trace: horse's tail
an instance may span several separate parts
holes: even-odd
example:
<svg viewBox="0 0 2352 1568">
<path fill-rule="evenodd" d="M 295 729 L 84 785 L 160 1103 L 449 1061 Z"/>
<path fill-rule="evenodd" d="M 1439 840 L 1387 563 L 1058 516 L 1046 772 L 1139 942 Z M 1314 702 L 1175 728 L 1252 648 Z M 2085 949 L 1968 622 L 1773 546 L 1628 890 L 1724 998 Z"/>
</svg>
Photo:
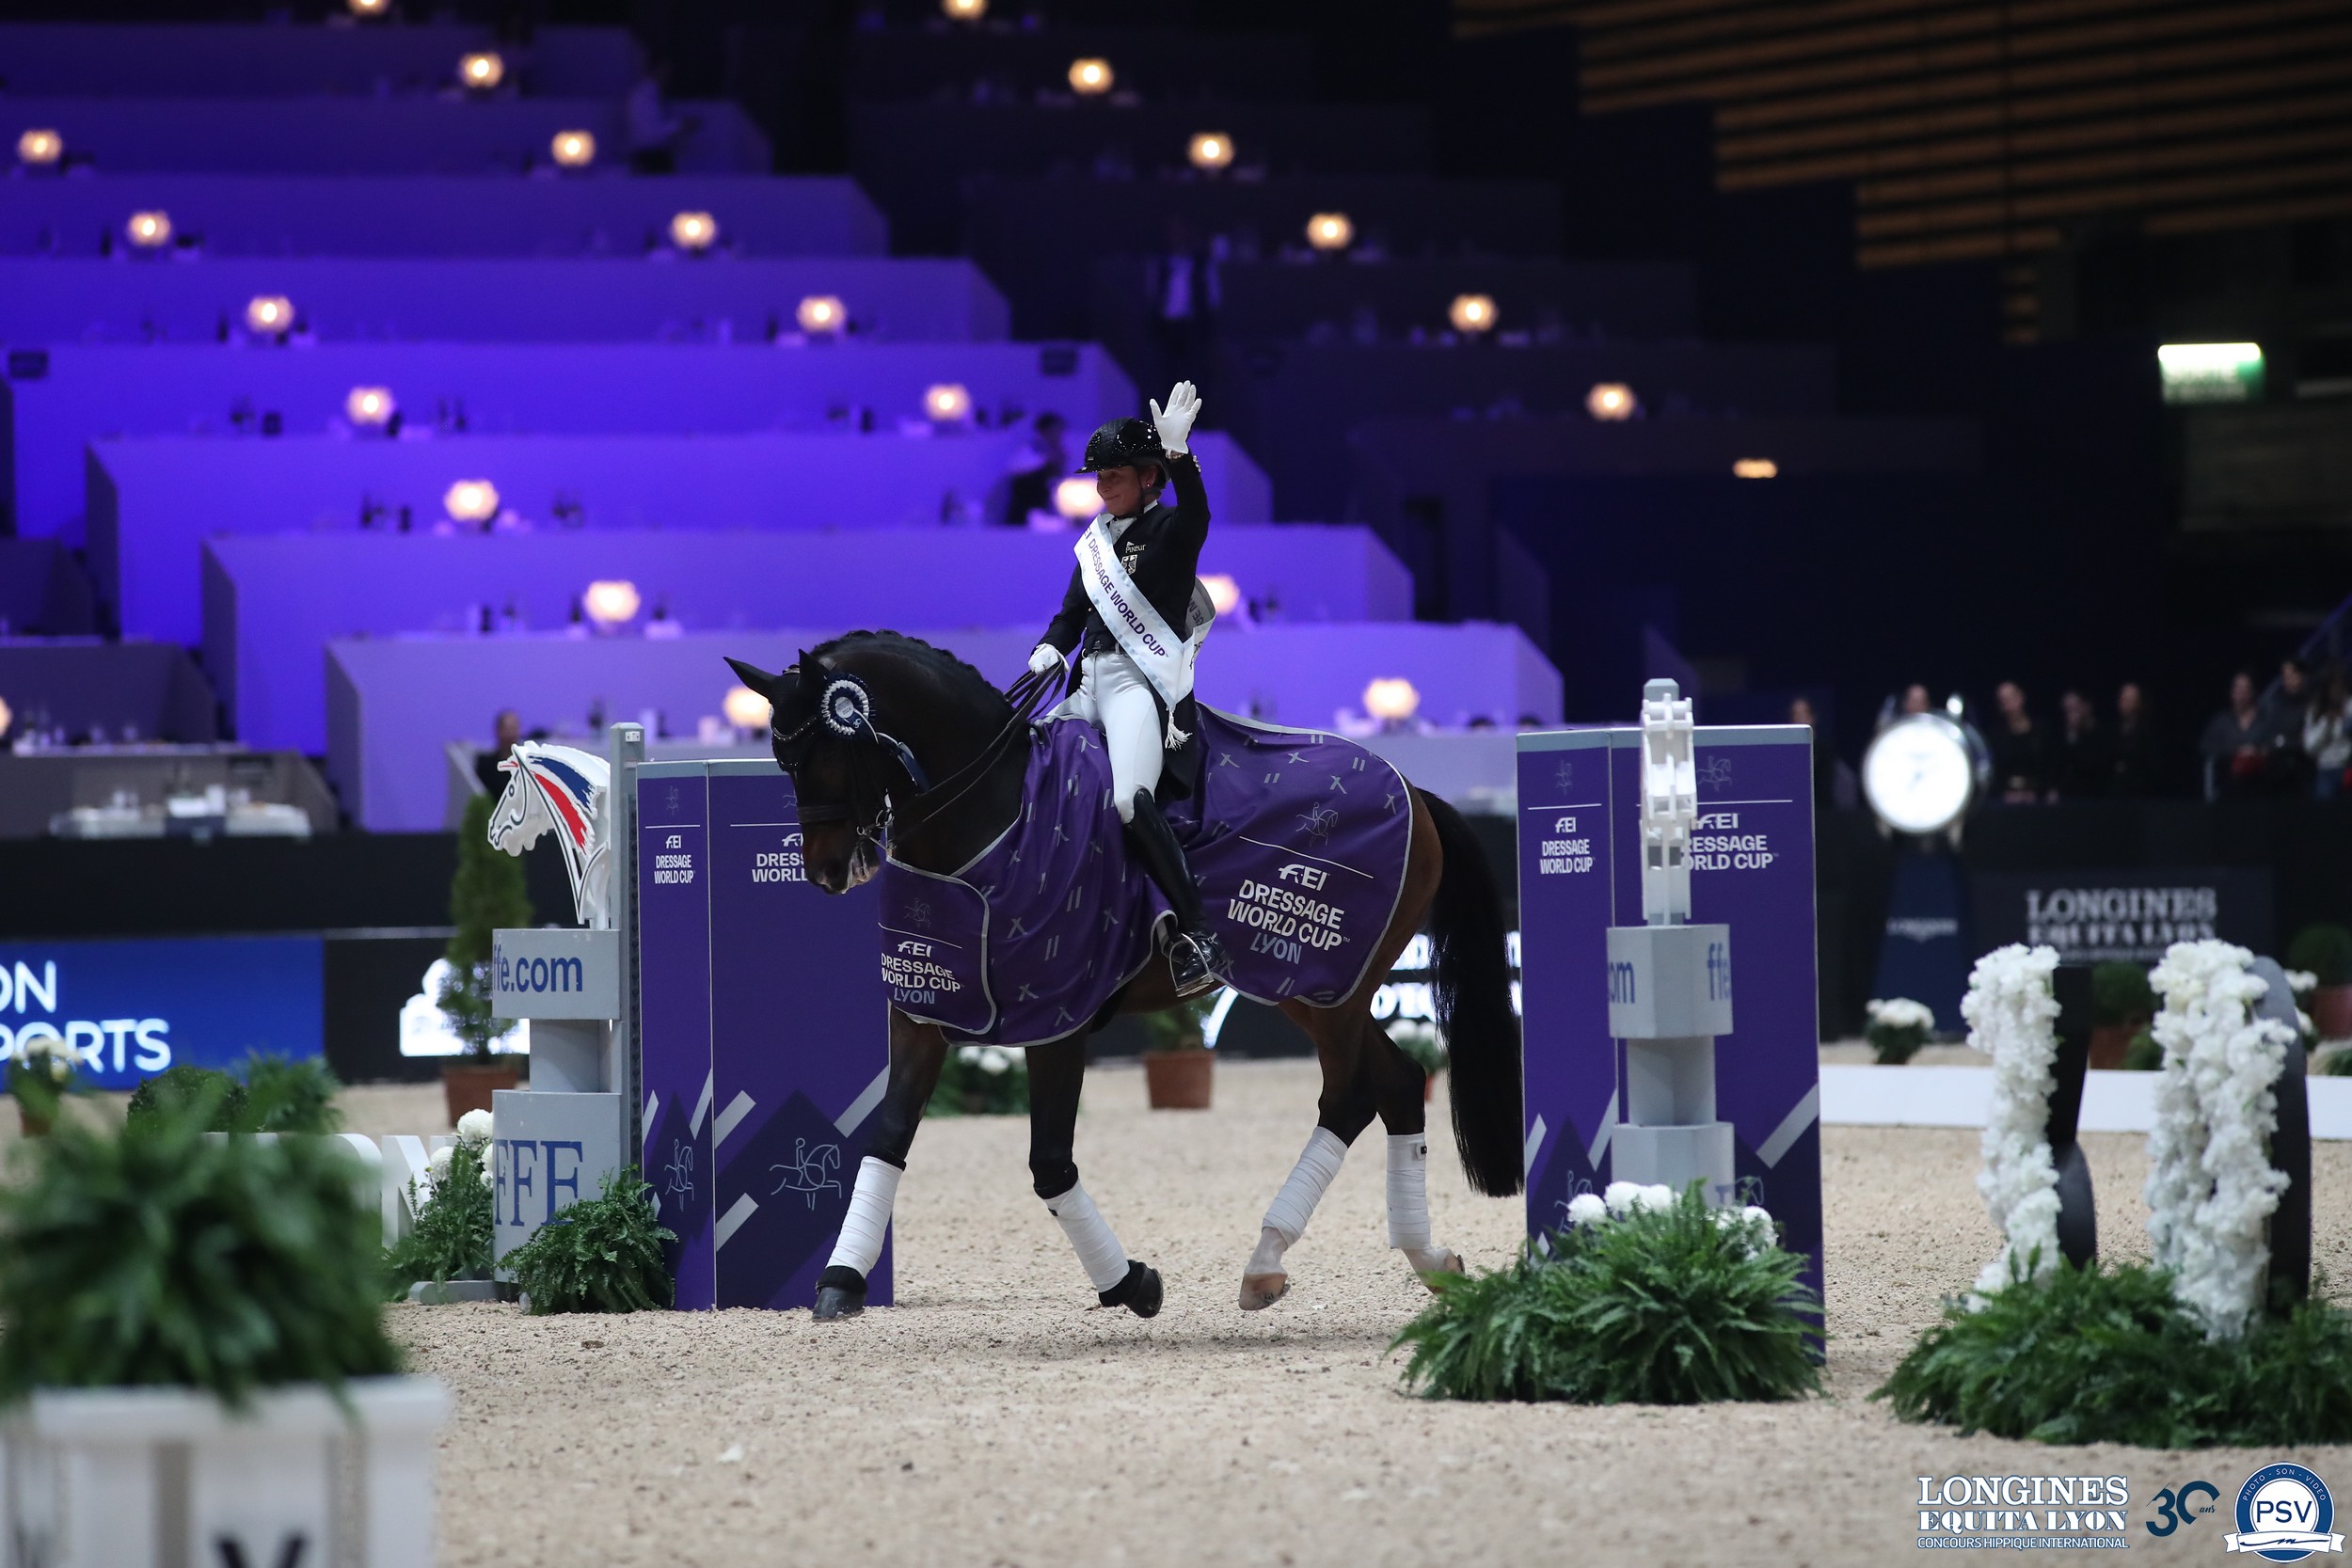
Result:
<svg viewBox="0 0 2352 1568">
<path fill-rule="evenodd" d="M 1502 901 L 1481 846 L 1464 818 L 1445 800 L 1416 790 L 1436 826 L 1444 868 L 1429 911 L 1436 1016 L 1448 1049 L 1452 1106 L 1457 1148 L 1472 1188 L 1492 1196 L 1518 1194 L 1524 1183 L 1521 1037 L 1513 1000 Z"/>
</svg>

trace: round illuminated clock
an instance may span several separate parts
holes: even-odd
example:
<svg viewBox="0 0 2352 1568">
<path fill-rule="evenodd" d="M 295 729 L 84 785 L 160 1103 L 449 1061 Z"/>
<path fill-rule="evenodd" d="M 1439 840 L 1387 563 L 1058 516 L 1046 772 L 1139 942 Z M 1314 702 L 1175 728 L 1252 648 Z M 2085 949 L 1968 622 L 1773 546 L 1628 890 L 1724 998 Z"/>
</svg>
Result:
<svg viewBox="0 0 2352 1568">
<path fill-rule="evenodd" d="M 1962 817 L 1976 801 L 1987 769 L 1980 741 L 1959 723 L 1941 713 L 1921 713 L 1905 717 L 1882 731 L 1864 756 L 1862 786 L 1871 807 L 1887 826 L 1902 833 L 1926 834 L 1941 832 Z"/>
</svg>

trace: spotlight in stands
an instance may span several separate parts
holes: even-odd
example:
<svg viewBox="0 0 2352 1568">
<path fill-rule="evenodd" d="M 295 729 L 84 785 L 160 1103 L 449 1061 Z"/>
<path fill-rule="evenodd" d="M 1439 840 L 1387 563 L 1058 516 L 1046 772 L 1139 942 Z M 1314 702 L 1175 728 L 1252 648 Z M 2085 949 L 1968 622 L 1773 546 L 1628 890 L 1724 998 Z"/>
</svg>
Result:
<svg viewBox="0 0 2352 1568">
<path fill-rule="evenodd" d="M 984 18 L 988 9 L 988 0 L 942 0 L 942 11 L 949 20 L 962 22 L 977 22 Z"/>
<path fill-rule="evenodd" d="M 1188 150 L 1189 160 L 1195 167 L 1211 172 L 1224 169 L 1233 162 L 1234 150 L 1232 138 L 1223 133 L 1201 133 L 1192 136 Z"/>
<path fill-rule="evenodd" d="M 1589 389 L 1585 404 L 1588 414 L 1597 420 L 1618 421 L 1632 419 L 1639 410 L 1639 401 L 1629 387 L 1623 383 L 1597 383 Z"/>
<path fill-rule="evenodd" d="M 1054 493 L 1055 510 L 1064 518 L 1073 522 L 1089 521 L 1103 510 L 1095 481 L 1083 475 L 1065 478 L 1058 483 Z"/>
<path fill-rule="evenodd" d="M 803 332 L 813 335 L 830 335 L 846 329 L 848 323 L 846 308 L 836 295 L 811 295 L 803 298 L 795 309 L 796 321 Z"/>
<path fill-rule="evenodd" d="M 1073 61 L 1068 71 L 1069 85 L 1074 92 L 1082 96 L 1100 96 L 1110 91 L 1115 82 L 1115 72 L 1107 61 L 1098 57 L 1082 57 Z"/>
<path fill-rule="evenodd" d="M 1769 458 L 1748 457 L 1736 460 L 1731 467 L 1735 476 L 1743 479 L 1772 479 L 1778 475 L 1777 462 Z"/>
<path fill-rule="evenodd" d="M 1421 700 L 1419 692 L 1409 680 L 1400 677 L 1384 677 L 1372 680 L 1365 689 L 1362 699 L 1367 715 L 1387 724 L 1398 723 L 1409 719 L 1416 713 Z"/>
<path fill-rule="evenodd" d="M 464 55 L 458 64 L 458 76 L 462 85 L 470 90 L 487 91 L 497 87 L 504 75 L 504 64 L 501 56 L 493 52 L 484 51 Z"/>
<path fill-rule="evenodd" d="M 772 707 L 769 700 L 746 687 L 739 685 L 730 689 L 723 700 L 722 708 L 727 722 L 739 731 L 755 731 L 769 728 L 772 718 Z"/>
<path fill-rule="evenodd" d="M 595 160 L 596 146 L 596 138 L 590 132 L 583 130 L 558 131 L 550 142 L 551 154 L 556 164 L 566 168 L 585 167 Z"/>
<path fill-rule="evenodd" d="M 1491 297 L 1481 293 L 1465 293 L 1454 297 L 1449 309 L 1449 320 L 1454 328 L 1465 334 L 1475 335 L 1482 334 L 1493 327 L 1497 320 L 1497 309 Z"/>
<path fill-rule="evenodd" d="M 0 737 L 5 737 L 12 721 L 12 711 L 4 700 L 0 700 Z"/>
<path fill-rule="evenodd" d="M 500 505 L 500 496 L 494 485 L 486 480 L 461 480 L 452 484 L 444 494 L 443 504 L 447 515 L 453 520 L 469 523 L 485 523 L 496 517 Z"/>
<path fill-rule="evenodd" d="M 682 211 L 674 215 L 668 229 L 674 245 L 681 251 L 698 252 L 707 249 L 717 239 L 718 226 L 708 212 Z"/>
<path fill-rule="evenodd" d="M 363 19 L 373 19 L 388 14 L 389 8 L 389 0 L 347 0 L 348 8 L 354 16 Z"/>
<path fill-rule="evenodd" d="M 27 166 L 43 166 L 56 165 L 61 159 L 63 149 L 61 135 L 53 129 L 27 129 L 21 134 L 17 143 L 17 155 L 20 162 Z"/>
<path fill-rule="evenodd" d="M 245 312 L 245 321 L 249 330 L 259 336 L 274 337 L 281 336 L 291 330 L 294 321 L 294 309 L 292 301 L 284 295 L 258 295 L 249 300 Z"/>
<path fill-rule="evenodd" d="M 356 428 L 381 428 L 388 423 L 396 410 L 396 402 L 389 388 L 378 386 L 360 386 L 350 388 L 344 406 L 347 419 Z"/>
<path fill-rule="evenodd" d="M 1341 251 L 1347 248 L 1354 237 L 1353 223 L 1344 213 L 1332 212 L 1314 214 L 1308 222 L 1306 232 L 1309 243 L 1315 250 L 1326 252 Z"/>
<path fill-rule="evenodd" d="M 946 383 L 928 387 L 923 397 L 923 407 L 928 418 L 937 424 L 958 423 L 968 418 L 972 409 L 972 400 L 967 388 L 961 384 Z"/>
<path fill-rule="evenodd" d="M 126 237 L 135 247 L 145 249 L 158 248 L 167 244 L 172 236 L 172 225 L 167 213 L 157 210 L 134 213 L 126 222 L 124 230 Z"/>
<path fill-rule="evenodd" d="M 583 611 L 600 631 L 611 631 L 632 621 L 641 608 L 641 595 L 633 583 L 624 579 L 603 579 L 590 583 L 582 598 Z"/>
<path fill-rule="evenodd" d="M 1235 579 L 1230 574 L 1204 574 L 1199 579 L 1208 594 L 1216 613 L 1221 617 L 1229 616 L 1241 602 L 1241 592 Z"/>
</svg>

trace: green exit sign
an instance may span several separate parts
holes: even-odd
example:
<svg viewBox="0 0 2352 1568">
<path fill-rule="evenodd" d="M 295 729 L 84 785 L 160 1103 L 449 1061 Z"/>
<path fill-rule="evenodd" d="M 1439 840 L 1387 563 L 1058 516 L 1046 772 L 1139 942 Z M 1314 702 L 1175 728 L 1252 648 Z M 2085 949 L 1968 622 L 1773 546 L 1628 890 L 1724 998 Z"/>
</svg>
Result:
<svg viewBox="0 0 2352 1568">
<path fill-rule="evenodd" d="M 2164 401 L 2169 404 L 2247 402 L 2259 400 L 2263 390 L 2264 356 L 2260 344 L 2249 342 L 2164 344 L 2158 350 Z"/>
</svg>

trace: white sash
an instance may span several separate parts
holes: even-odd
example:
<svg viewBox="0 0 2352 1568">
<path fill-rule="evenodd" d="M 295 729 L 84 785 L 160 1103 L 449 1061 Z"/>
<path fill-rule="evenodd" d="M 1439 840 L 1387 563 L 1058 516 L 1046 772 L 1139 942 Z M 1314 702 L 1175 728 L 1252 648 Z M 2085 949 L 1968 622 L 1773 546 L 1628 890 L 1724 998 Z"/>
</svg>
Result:
<svg viewBox="0 0 2352 1568">
<path fill-rule="evenodd" d="M 1174 632 L 1136 585 L 1118 557 L 1106 513 L 1096 517 L 1074 545 L 1082 584 L 1096 612 L 1121 650 L 1168 708 L 1167 745 L 1172 749 L 1188 737 L 1175 728 L 1174 709 L 1191 691 L 1199 648 L 1214 615 L 1201 620 L 1189 639 Z"/>
</svg>

